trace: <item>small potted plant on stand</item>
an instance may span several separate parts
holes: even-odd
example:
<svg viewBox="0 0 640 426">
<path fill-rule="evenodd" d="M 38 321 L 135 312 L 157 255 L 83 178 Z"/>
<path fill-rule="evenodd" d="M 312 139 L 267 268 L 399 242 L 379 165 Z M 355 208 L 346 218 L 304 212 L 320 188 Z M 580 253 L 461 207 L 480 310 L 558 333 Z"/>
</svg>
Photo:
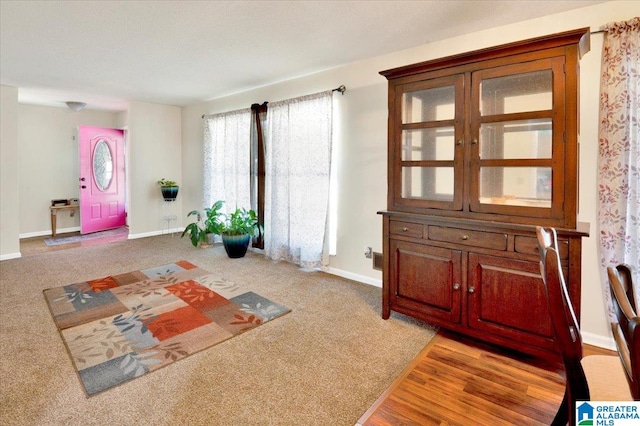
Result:
<svg viewBox="0 0 640 426">
<path fill-rule="evenodd" d="M 197 220 L 186 226 L 181 236 L 182 238 L 188 233 L 192 244 L 196 247 L 199 245 L 209 245 L 213 244 L 213 239 L 215 235 L 220 235 L 224 228 L 225 215 L 220 210 L 223 204 L 222 200 L 216 202 L 209 208 L 205 208 L 203 213 L 197 210 L 190 211 L 187 216 L 195 215 Z"/>
<path fill-rule="evenodd" d="M 175 201 L 179 190 L 179 186 L 175 181 L 167 180 L 163 178 L 156 182 L 160 186 L 163 197 L 165 201 Z"/>
</svg>

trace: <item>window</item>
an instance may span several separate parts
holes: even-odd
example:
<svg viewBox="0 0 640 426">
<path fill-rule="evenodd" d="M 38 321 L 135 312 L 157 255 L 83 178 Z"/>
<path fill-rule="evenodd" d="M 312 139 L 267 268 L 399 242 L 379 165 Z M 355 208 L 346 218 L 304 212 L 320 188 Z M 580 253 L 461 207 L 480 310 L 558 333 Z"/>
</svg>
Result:
<svg viewBox="0 0 640 426">
<path fill-rule="evenodd" d="M 264 226 L 264 238 L 254 239 L 254 247 L 264 248 L 266 256 L 275 260 L 288 260 L 304 267 L 315 268 L 328 264 L 327 223 L 329 214 L 332 149 L 332 91 L 271 103 L 255 104 L 249 109 L 208 116 L 204 123 L 205 175 L 204 202 L 209 205 L 222 198 L 227 206 L 249 206 L 257 212 L 259 219 Z"/>
</svg>

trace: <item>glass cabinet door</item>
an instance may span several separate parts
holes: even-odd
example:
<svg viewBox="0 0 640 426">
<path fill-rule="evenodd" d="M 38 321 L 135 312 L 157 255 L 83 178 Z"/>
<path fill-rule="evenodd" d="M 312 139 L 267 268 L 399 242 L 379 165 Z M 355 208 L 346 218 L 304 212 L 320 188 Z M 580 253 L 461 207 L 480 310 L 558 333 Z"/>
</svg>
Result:
<svg viewBox="0 0 640 426">
<path fill-rule="evenodd" d="M 548 217 L 562 207 L 563 191 L 562 179 L 564 121 L 563 108 L 558 108 L 562 98 L 556 94 L 560 91 L 563 60 L 554 58 L 478 71 L 472 74 L 472 100 L 470 169 L 470 209 L 477 212 L 496 213 L 508 211 L 512 215 L 520 210 L 530 216 Z"/>
<path fill-rule="evenodd" d="M 462 156 L 463 119 L 462 114 L 463 78 L 462 75 L 405 84 L 396 96 L 396 106 L 401 115 L 400 126 L 396 129 L 395 174 L 396 172 L 394 203 L 398 205 L 427 208 L 462 209 L 462 176 L 461 172 Z"/>
</svg>

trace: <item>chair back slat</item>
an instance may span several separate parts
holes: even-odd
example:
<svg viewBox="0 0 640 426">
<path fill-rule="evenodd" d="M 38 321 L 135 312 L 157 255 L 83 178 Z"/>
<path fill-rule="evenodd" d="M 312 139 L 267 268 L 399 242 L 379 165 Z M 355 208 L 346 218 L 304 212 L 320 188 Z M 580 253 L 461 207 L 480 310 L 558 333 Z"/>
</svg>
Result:
<svg viewBox="0 0 640 426">
<path fill-rule="evenodd" d="M 612 303 L 616 319 L 611 324 L 612 330 L 618 353 L 622 362 L 633 398 L 639 401 L 640 397 L 640 318 L 636 309 L 631 271 L 628 265 L 621 264 L 614 267 L 608 267 L 607 270 Z"/>
</svg>

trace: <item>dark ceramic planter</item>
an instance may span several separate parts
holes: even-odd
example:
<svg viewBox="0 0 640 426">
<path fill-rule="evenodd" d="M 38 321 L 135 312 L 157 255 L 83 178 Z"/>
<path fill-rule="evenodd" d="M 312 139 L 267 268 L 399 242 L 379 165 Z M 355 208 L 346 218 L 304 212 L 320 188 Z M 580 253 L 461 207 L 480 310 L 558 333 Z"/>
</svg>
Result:
<svg viewBox="0 0 640 426">
<path fill-rule="evenodd" d="M 179 187 L 177 186 L 161 186 L 161 191 L 165 201 L 174 201 L 176 198 L 178 193 Z"/>
<path fill-rule="evenodd" d="M 228 235 L 222 234 L 222 238 L 223 244 L 227 253 L 229 258 L 240 258 L 245 256 L 249 244 L 251 239 L 251 235 L 247 234 L 239 235 Z"/>
</svg>

